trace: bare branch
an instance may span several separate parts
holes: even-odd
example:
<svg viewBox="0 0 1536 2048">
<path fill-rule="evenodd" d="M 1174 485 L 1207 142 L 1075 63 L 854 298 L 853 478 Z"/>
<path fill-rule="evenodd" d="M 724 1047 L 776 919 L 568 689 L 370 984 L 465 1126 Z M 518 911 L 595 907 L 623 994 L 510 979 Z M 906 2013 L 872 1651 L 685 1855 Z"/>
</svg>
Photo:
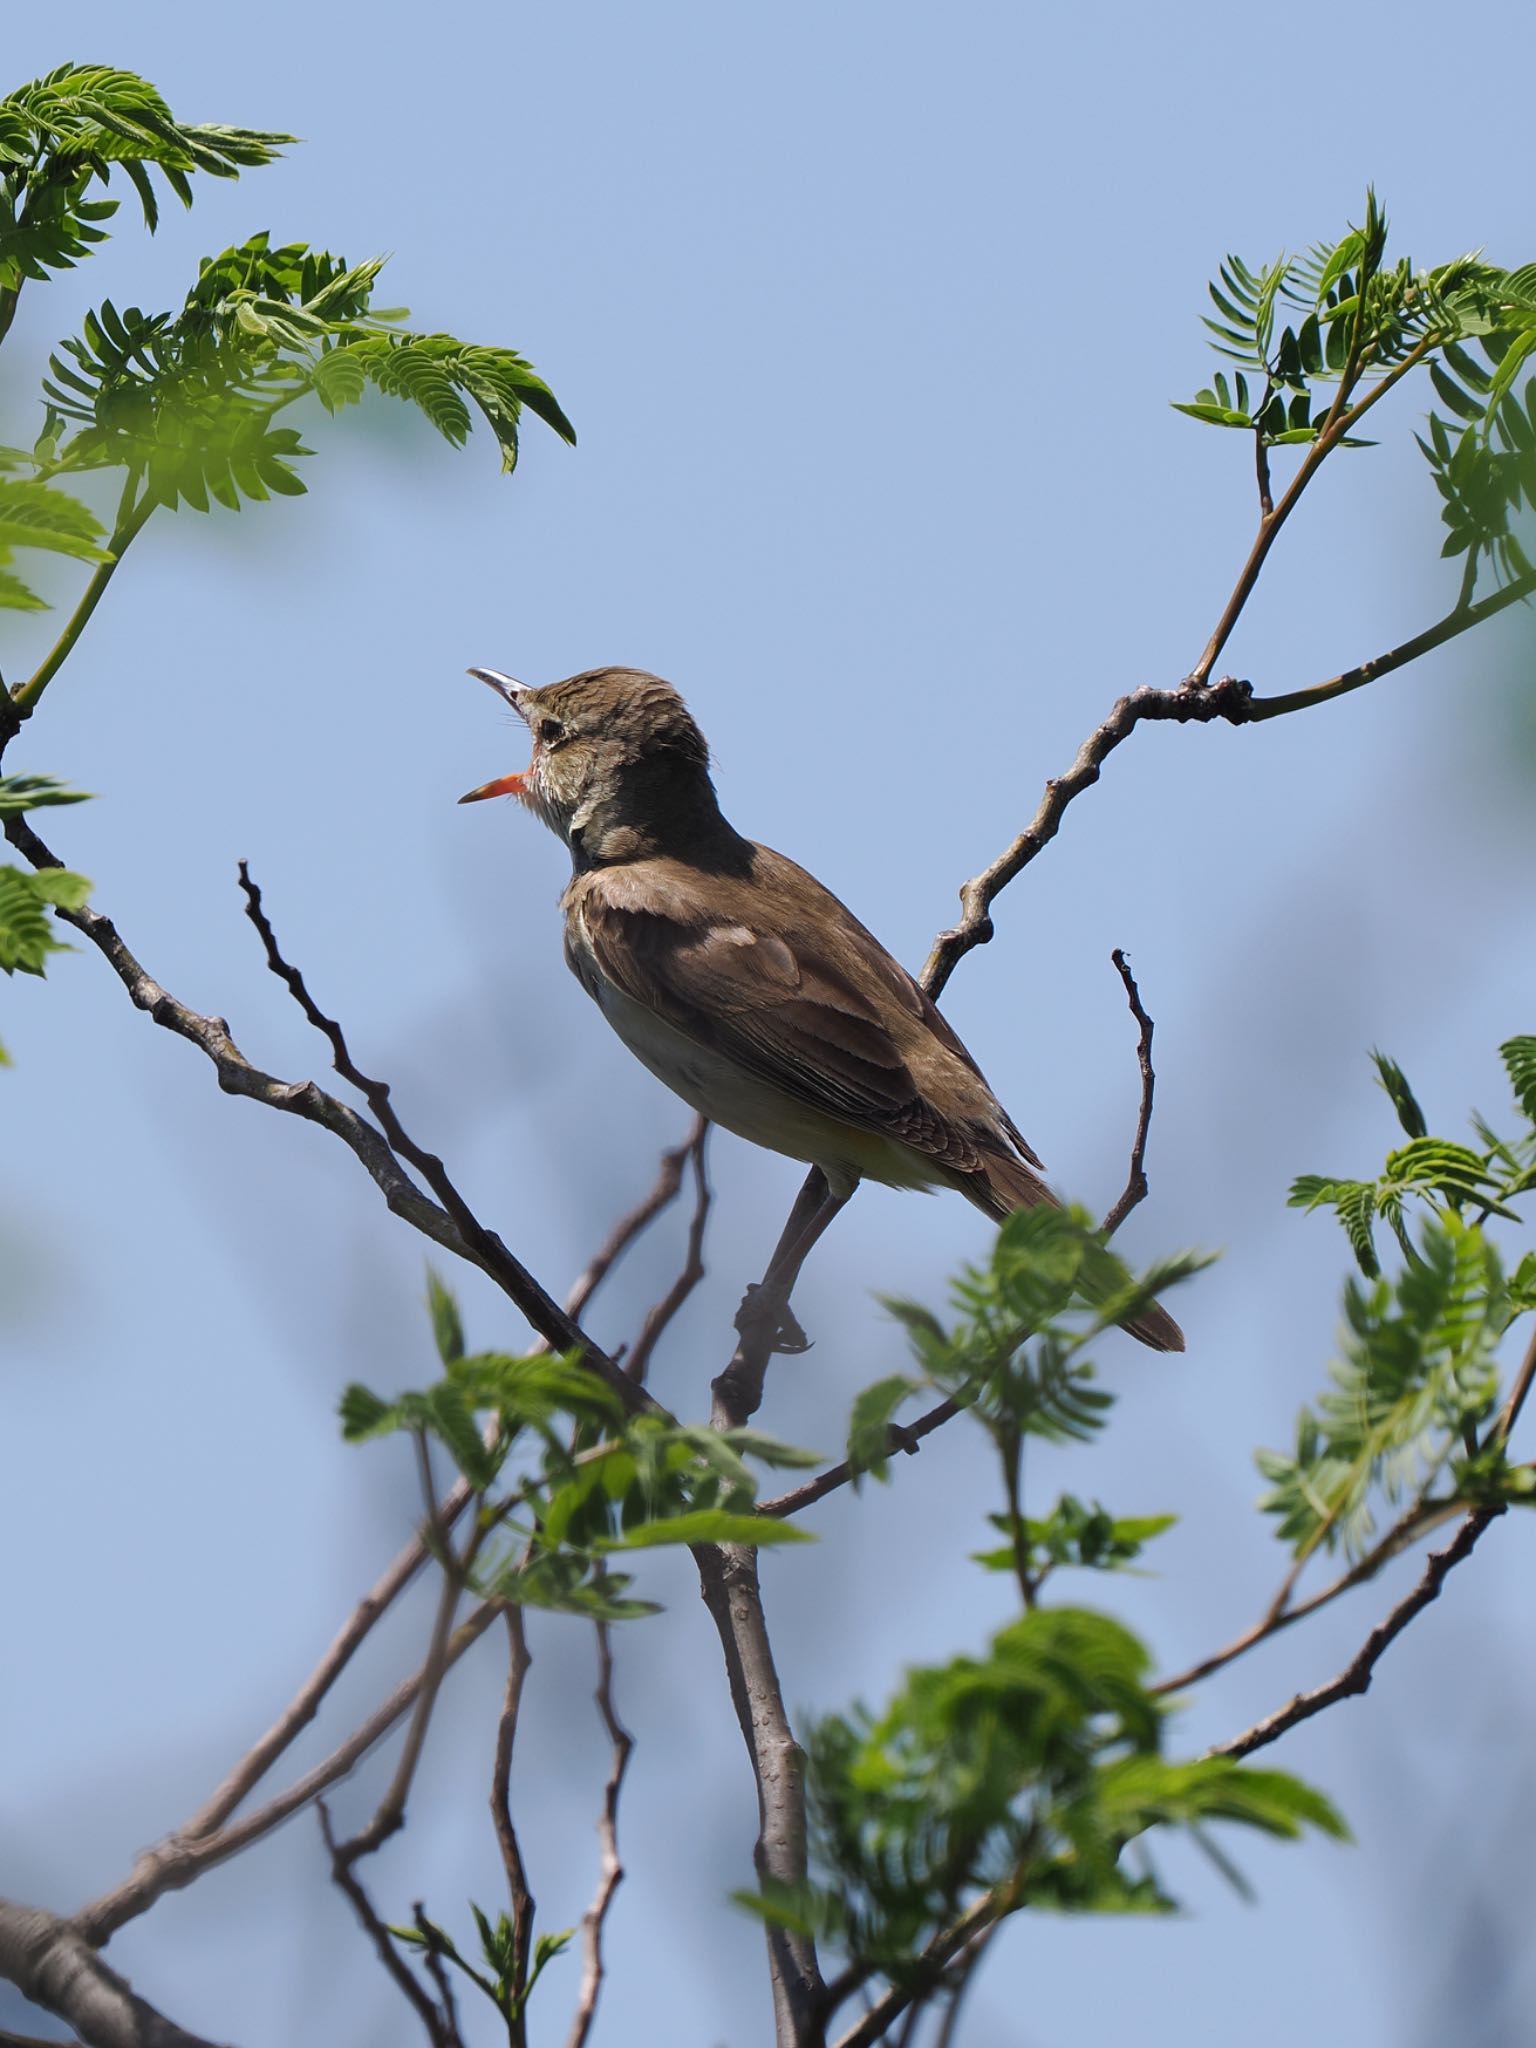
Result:
<svg viewBox="0 0 1536 2048">
<path fill-rule="evenodd" d="M 522 1608 L 511 1604 L 506 1610 L 509 1656 L 507 1684 L 497 1734 L 490 1805 L 507 1881 L 514 1943 L 513 1987 L 519 1998 L 526 1991 L 535 1907 L 511 1814 L 510 1776 L 525 1679 L 531 1664 Z"/>
<path fill-rule="evenodd" d="M 437 1993 L 443 2026 L 450 2048 L 463 2048 L 462 2036 L 458 2023 L 457 2008 L 450 1978 L 431 1924 L 425 1912 L 424 1902 L 416 1901 L 413 1907 L 413 1921 L 423 1941 L 423 1962 Z"/>
<path fill-rule="evenodd" d="M 561 1348 L 583 1352 L 583 1362 L 623 1395 L 630 1412 L 645 1404 L 633 1382 L 580 1329 L 494 1233 L 481 1224 L 452 1181 L 439 1157 L 419 1147 L 406 1131 L 392 1105 L 390 1085 L 365 1075 L 352 1059 L 341 1025 L 318 1009 L 300 972 L 284 959 L 246 862 L 239 862 L 239 878 L 247 899 L 247 914 L 261 937 L 269 968 L 284 982 L 306 1017 L 331 1045 L 334 1069 L 363 1094 L 393 1154 L 413 1165 L 432 1189 L 475 1261 L 487 1270 L 542 1336 Z"/>
<path fill-rule="evenodd" d="M 656 1345 L 670 1323 L 706 1273 L 701 1252 L 712 1194 L 705 1169 L 705 1145 L 709 1126 L 707 1120 L 700 1115 L 684 1154 L 691 1160 L 696 1196 L 688 1233 L 684 1266 L 668 1291 L 649 1311 L 634 1347 L 625 1362 L 625 1370 L 633 1380 L 643 1383 Z"/>
<path fill-rule="evenodd" d="M 387 1735 L 418 1699 L 426 1674 L 425 1664 L 401 1684 L 331 1754 L 286 1790 L 246 1817 L 211 1835 L 194 1840 L 175 1834 L 141 1856 L 127 1880 L 76 1913 L 72 1923 L 93 1943 L 102 1943 L 117 1929 L 150 1908 L 165 1892 L 186 1887 L 212 1867 L 231 1858 L 278 1827 L 348 1774 L 376 1743 Z M 445 1670 L 457 1662 L 503 1609 L 500 1600 L 487 1600 L 468 1615 L 451 1636 L 444 1659 Z"/>
<path fill-rule="evenodd" d="M 1048 781 L 1033 819 L 989 866 L 963 885 L 960 892 L 963 914 L 959 924 L 938 936 L 919 979 L 928 994 L 937 999 L 962 956 L 994 936 L 989 912 L 992 902 L 1055 837 L 1069 803 L 1098 780 L 1104 761 L 1144 721 L 1246 724 L 1252 716 L 1252 686 L 1229 676 L 1203 687 L 1144 688 L 1120 698 L 1104 721 L 1084 741 L 1066 774 Z"/>
<path fill-rule="evenodd" d="M 700 1144 L 708 1121 L 699 1115 L 681 1144 L 663 1151 L 657 1181 L 646 1198 L 618 1222 L 566 1296 L 566 1314 L 578 1319 L 611 1269 L 645 1230 L 679 1195 L 688 1158 Z"/>
<path fill-rule="evenodd" d="M 1474 605 L 1460 602 L 1437 623 L 1386 652 L 1322 682 L 1291 693 L 1254 698 L 1248 713 L 1249 722 L 1259 722 L 1310 708 L 1359 689 L 1404 666 L 1536 593 L 1536 572 L 1517 579 Z"/>
<path fill-rule="evenodd" d="M 702 1594 L 722 1641 L 733 1704 L 747 1748 L 758 1796 L 760 1825 L 754 1858 L 760 1881 L 791 1885 L 803 1883 L 808 1872 L 803 1753 L 791 1732 L 763 1612 L 756 1551 L 739 1545 L 694 1546 Z M 824 1993 L 813 1942 L 793 1931 L 771 1926 L 766 1929 L 778 2043 L 797 2045 L 814 2037 L 810 2030 Z"/>
<path fill-rule="evenodd" d="M 91 1937 L 76 1924 L 39 1908 L 0 1899 L 0 1976 L 9 1981 L 33 2004 L 64 2019 L 87 2048 L 214 2048 L 214 2044 L 179 2027 L 134 1993 L 129 1983 L 102 1960 Z"/>
<path fill-rule="evenodd" d="M 353 1868 L 353 1860 L 335 1840 L 328 1810 L 323 1800 L 316 1803 L 320 1825 L 330 1858 L 332 1878 L 348 1899 L 389 1976 L 420 2017 L 432 2048 L 456 2048 L 456 2030 L 449 2034 L 442 2013 L 401 1956 L 388 1929 L 379 1918 Z"/>
<path fill-rule="evenodd" d="M 1371 1632 L 1359 1652 L 1336 1678 L 1308 1693 L 1296 1695 L 1288 1705 L 1212 1750 L 1207 1754 L 1240 1759 L 1269 1744 L 1298 1725 L 1345 1698 L 1364 1694 L 1370 1687 L 1375 1666 L 1390 1645 L 1425 1607 L 1437 1599 L 1448 1572 L 1470 1555 L 1486 1528 L 1505 1511 L 1502 1507 L 1479 1509 L 1468 1516 L 1447 1549 L 1430 1554 L 1418 1584 Z"/>
<path fill-rule="evenodd" d="M 1154 1029 L 1153 1021 L 1144 1008 L 1123 949 L 1115 948 L 1111 957 L 1124 986 L 1132 1015 L 1139 1027 L 1138 1060 L 1141 1078 L 1140 1108 L 1132 1147 L 1127 1183 L 1121 1195 L 1104 1219 L 1103 1232 L 1106 1240 L 1113 1236 L 1125 1219 L 1148 1194 L 1145 1160 L 1153 1105 L 1155 1077 L 1151 1062 L 1151 1048 Z"/>
<path fill-rule="evenodd" d="M 635 1740 L 618 1719 L 613 1696 L 613 1659 L 609 1625 L 599 1620 L 594 1624 L 598 1646 L 599 1678 L 595 1699 L 611 1745 L 611 1762 L 604 1789 L 603 1807 L 599 1821 L 600 1867 L 597 1891 L 583 1920 L 584 1966 L 578 2004 L 566 2048 L 584 2048 L 591 2030 L 604 1977 L 603 1935 L 608 1912 L 625 1872 L 619 1857 L 617 1828 L 619 1800 Z"/>
<path fill-rule="evenodd" d="M 758 1503 L 756 1512 L 764 1516 L 785 1518 L 820 1500 L 847 1483 L 853 1476 L 851 1464 L 844 1461 L 828 1468 L 803 1484 L 781 1495 Z M 916 1455 L 922 1440 L 963 1411 L 964 1404 L 947 1397 L 909 1425 L 890 1424 L 888 1441 L 890 1451 Z"/>
</svg>

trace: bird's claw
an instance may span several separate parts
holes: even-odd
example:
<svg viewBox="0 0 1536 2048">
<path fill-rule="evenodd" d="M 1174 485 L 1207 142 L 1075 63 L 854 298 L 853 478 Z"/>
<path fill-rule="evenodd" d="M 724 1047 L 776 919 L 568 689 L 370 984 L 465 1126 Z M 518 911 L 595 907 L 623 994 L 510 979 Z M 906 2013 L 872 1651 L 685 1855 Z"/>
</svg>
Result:
<svg viewBox="0 0 1536 2048">
<path fill-rule="evenodd" d="M 773 1353 L 783 1355 L 800 1355 L 812 1348 L 812 1343 L 787 1303 L 775 1303 L 760 1283 L 749 1283 L 735 1319 L 735 1326 L 740 1337 L 749 1338 L 769 1333 L 769 1348 Z"/>
</svg>

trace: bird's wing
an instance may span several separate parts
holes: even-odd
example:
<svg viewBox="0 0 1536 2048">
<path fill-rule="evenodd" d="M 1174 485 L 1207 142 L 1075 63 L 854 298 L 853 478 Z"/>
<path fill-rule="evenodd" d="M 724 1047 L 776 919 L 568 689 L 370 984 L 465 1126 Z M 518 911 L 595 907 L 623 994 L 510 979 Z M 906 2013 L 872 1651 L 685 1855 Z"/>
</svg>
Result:
<svg viewBox="0 0 1536 2048">
<path fill-rule="evenodd" d="M 609 871 L 612 881 L 581 890 L 571 905 L 597 970 L 613 985 L 698 1043 L 731 1059 L 808 1109 L 906 1144 L 962 1175 L 976 1172 L 1007 1121 L 960 1042 L 915 983 L 843 905 L 816 885 L 822 914 L 814 920 L 775 914 L 784 907 L 773 887 L 717 891 L 708 910 L 684 883 L 669 889 L 664 873 L 643 878 L 634 869 Z M 949 1068 L 965 1101 L 961 1115 L 948 1114 L 934 1104 L 915 1071 L 937 1063 Z"/>
</svg>

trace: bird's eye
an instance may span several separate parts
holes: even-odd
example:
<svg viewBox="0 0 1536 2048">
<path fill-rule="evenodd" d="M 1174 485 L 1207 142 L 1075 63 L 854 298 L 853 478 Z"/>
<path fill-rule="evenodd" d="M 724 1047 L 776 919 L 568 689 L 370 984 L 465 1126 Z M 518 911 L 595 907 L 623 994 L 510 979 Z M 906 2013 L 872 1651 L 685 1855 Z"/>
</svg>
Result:
<svg viewBox="0 0 1536 2048">
<path fill-rule="evenodd" d="M 538 729 L 538 739 L 547 747 L 557 747 L 566 736 L 565 729 L 559 719 L 545 718 L 540 721 Z"/>
</svg>

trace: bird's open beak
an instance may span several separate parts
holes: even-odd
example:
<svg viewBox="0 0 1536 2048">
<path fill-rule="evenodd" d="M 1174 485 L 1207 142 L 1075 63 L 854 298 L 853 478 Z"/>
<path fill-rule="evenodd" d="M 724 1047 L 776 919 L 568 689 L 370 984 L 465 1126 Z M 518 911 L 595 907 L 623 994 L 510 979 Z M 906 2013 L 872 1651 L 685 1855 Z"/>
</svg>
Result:
<svg viewBox="0 0 1536 2048">
<path fill-rule="evenodd" d="M 516 679 L 489 668 L 473 667 L 466 672 L 489 686 L 521 716 L 522 711 L 518 699 L 527 687 Z M 504 795 L 523 797 L 526 789 L 526 773 L 514 773 L 495 779 L 468 792 L 457 801 L 461 804 Z"/>
</svg>

